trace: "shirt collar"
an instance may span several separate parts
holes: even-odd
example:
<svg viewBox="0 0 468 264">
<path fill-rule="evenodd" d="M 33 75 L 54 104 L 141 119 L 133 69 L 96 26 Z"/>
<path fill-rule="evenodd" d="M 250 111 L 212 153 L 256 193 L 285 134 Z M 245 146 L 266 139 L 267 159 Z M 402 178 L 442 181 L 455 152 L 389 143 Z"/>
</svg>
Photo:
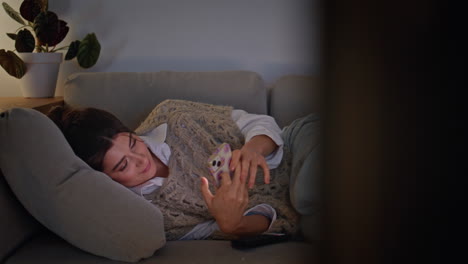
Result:
<svg viewBox="0 0 468 264">
<path fill-rule="evenodd" d="M 166 139 L 167 129 L 167 123 L 163 123 L 155 128 L 141 135 L 142 136 L 148 138 L 152 138 L 150 139 L 154 141 L 153 142 L 160 144 L 164 143 Z"/>
<path fill-rule="evenodd" d="M 132 191 L 137 194 L 141 196 L 148 194 L 152 192 L 161 186 L 164 182 L 164 178 L 159 177 L 155 177 L 139 185 L 132 187 L 128 188 Z"/>
<path fill-rule="evenodd" d="M 145 143 L 152 152 L 157 157 L 167 166 L 171 153 L 169 146 L 165 143 L 167 130 L 167 124 L 163 123 L 157 127 L 152 130 L 141 135 L 140 137 Z"/>
</svg>

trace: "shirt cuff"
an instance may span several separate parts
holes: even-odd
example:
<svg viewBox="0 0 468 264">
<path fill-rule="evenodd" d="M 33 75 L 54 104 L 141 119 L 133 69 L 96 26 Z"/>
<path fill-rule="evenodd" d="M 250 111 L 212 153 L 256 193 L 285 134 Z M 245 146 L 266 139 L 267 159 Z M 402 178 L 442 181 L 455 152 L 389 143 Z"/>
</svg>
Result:
<svg viewBox="0 0 468 264">
<path fill-rule="evenodd" d="M 247 210 L 244 214 L 244 216 L 257 214 L 258 215 L 262 215 L 270 219 L 270 224 L 268 228 L 264 233 L 267 233 L 271 228 L 277 217 L 277 216 L 276 212 L 274 208 L 267 204 L 263 203 L 255 206 Z"/>
</svg>

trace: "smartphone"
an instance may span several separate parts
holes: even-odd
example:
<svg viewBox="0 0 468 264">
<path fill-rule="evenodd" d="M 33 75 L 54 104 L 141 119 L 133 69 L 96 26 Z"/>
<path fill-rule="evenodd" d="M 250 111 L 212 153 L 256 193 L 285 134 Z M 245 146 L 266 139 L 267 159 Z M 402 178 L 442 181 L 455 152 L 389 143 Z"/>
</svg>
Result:
<svg viewBox="0 0 468 264">
<path fill-rule="evenodd" d="M 222 143 L 224 144 L 219 145 L 209 158 L 208 161 L 208 168 L 210 172 L 213 176 L 215 181 L 216 186 L 219 186 L 221 182 L 221 173 L 224 172 L 230 173 L 229 166 L 231 159 L 232 154 L 230 145 L 226 143 Z"/>
</svg>

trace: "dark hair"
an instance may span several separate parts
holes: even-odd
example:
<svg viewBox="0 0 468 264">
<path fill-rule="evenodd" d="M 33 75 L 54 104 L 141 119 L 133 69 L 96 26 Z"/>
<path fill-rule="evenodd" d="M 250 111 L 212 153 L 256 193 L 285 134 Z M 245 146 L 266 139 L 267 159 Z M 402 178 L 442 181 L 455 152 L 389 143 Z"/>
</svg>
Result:
<svg viewBox="0 0 468 264">
<path fill-rule="evenodd" d="M 79 157 L 94 169 L 101 171 L 103 170 L 102 165 L 103 159 L 105 154 L 113 144 L 111 140 L 117 134 L 123 132 L 128 132 L 133 133 L 119 119 L 109 112 L 95 108 L 83 108 L 71 109 L 61 106 L 56 106 L 47 115 L 60 129 L 69 143 L 75 154 Z"/>
</svg>

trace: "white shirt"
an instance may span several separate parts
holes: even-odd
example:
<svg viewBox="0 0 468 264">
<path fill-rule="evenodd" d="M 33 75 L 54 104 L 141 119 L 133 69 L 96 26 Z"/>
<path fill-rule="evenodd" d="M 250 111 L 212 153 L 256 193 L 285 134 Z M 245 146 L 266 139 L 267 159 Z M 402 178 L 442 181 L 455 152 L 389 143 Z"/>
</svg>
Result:
<svg viewBox="0 0 468 264">
<path fill-rule="evenodd" d="M 232 111 L 231 117 L 237 125 L 245 138 L 246 143 L 253 137 L 259 135 L 265 135 L 270 137 L 278 146 L 277 150 L 265 157 L 266 162 L 270 169 L 276 168 L 281 161 L 283 154 L 283 141 L 280 135 L 281 130 L 272 117 L 266 115 L 250 114 L 243 110 L 236 109 Z M 140 136 L 145 143 L 154 155 L 160 159 L 167 166 L 171 153 L 170 147 L 165 143 L 167 128 L 167 124 L 164 123 L 150 131 Z M 184 240 L 203 239 L 209 236 L 213 231 L 220 229 L 214 220 L 210 220 L 195 226 L 190 232 L 183 236 L 180 240 Z M 132 191 L 141 196 L 152 192 L 161 186 L 164 182 L 165 178 L 155 177 L 137 186 L 129 188 Z M 260 204 L 246 211 L 244 214 L 245 215 L 252 211 L 258 212 L 267 216 L 271 219 L 270 228 L 276 218 L 276 212 L 270 205 L 264 204 Z"/>
</svg>

